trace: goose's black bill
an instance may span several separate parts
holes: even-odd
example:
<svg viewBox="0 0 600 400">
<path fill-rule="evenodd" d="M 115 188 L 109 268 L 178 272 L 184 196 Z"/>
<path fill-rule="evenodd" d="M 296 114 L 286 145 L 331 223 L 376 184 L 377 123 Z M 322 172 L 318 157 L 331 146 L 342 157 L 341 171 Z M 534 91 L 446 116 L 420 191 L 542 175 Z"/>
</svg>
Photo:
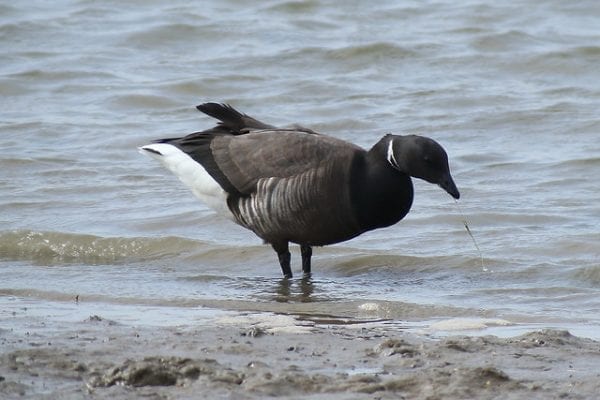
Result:
<svg viewBox="0 0 600 400">
<path fill-rule="evenodd" d="M 239 112 L 226 104 L 206 103 L 196 107 L 201 111 L 220 120 L 216 127 L 179 138 L 163 139 L 140 148 L 142 152 L 154 157 L 175 174 L 207 205 L 259 236 L 276 251 L 284 276 L 291 277 L 289 242 L 301 245 L 303 273 L 308 274 L 311 270 L 312 246 L 321 246 L 345 241 L 373 229 L 389 226 L 401 220 L 410 210 L 413 199 L 412 176 L 438 185 L 456 199 L 460 196 L 449 170 L 446 152 L 437 142 L 425 137 L 413 135 L 385 135 L 368 151 L 353 144 L 303 128 L 282 129 L 271 126 Z"/>
<path fill-rule="evenodd" d="M 459 199 L 460 198 L 460 194 L 450 174 L 448 172 L 448 175 L 441 181 L 439 185 L 443 189 L 455 199 Z"/>
</svg>

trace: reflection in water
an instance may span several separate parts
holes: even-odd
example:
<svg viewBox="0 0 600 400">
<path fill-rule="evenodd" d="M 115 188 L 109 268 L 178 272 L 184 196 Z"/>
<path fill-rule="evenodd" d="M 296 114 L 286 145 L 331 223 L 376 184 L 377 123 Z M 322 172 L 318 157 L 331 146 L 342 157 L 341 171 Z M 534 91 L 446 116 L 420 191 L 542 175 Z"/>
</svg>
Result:
<svg viewBox="0 0 600 400">
<path fill-rule="evenodd" d="M 314 292 L 314 285 L 311 276 L 303 276 L 298 282 L 292 279 L 284 278 L 281 279 L 276 286 L 272 300 L 283 303 L 292 302 L 311 302 L 315 300 L 311 297 Z"/>
</svg>

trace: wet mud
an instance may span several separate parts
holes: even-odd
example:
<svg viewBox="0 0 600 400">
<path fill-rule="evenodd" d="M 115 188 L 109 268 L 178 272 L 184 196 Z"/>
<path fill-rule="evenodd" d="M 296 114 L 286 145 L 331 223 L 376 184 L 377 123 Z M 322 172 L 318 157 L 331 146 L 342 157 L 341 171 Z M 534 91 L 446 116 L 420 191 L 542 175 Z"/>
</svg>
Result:
<svg viewBox="0 0 600 400">
<path fill-rule="evenodd" d="M 259 399 L 264 397 L 305 398 L 358 399 L 461 399 L 465 398 L 496 399 L 548 398 L 589 399 L 600 393 L 600 343 L 558 330 L 542 330 L 511 338 L 456 336 L 434 338 L 389 328 L 383 324 L 307 326 L 298 320 L 301 330 L 281 329 L 281 322 L 276 326 L 255 316 L 239 318 L 239 322 L 197 327 L 135 327 L 120 324 L 95 316 L 74 324 L 46 325 L 25 332 L 9 329 L 1 330 L 0 398 L 50 398 L 75 399 L 87 396 L 100 399 L 126 399 L 140 397 L 154 399 L 197 398 L 198 393 L 213 398 Z"/>
</svg>

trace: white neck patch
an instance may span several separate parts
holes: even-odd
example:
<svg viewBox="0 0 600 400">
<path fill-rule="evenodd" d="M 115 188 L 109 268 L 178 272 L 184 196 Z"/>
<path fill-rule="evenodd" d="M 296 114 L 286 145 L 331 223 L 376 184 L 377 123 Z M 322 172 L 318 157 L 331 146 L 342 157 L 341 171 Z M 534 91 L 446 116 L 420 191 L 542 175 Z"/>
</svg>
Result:
<svg viewBox="0 0 600 400">
<path fill-rule="evenodd" d="M 400 168 L 395 158 L 393 150 L 393 138 L 390 138 L 388 145 L 387 154 L 387 160 L 390 165 L 398 170 L 400 170 Z"/>
</svg>

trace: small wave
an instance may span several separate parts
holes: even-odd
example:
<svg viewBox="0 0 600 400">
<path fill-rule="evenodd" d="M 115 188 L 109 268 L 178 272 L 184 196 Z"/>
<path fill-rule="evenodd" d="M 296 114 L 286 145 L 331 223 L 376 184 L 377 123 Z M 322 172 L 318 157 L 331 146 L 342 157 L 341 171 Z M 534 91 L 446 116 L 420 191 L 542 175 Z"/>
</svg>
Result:
<svg viewBox="0 0 600 400">
<path fill-rule="evenodd" d="M 12 96 L 17 96 L 21 95 L 28 94 L 34 91 L 26 84 L 15 79 L 7 78 L 9 79 L 0 79 L 0 95 L 7 97 Z"/>
<path fill-rule="evenodd" d="M 353 255 L 337 261 L 336 265 L 348 272 L 355 269 L 358 270 L 375 268 L 379 268 L 387 266 L 400 266 L 408 268 L 415 267 L 428 263 L 420 257 L 386 254 L 365 254 L 363 255 Z"/>
<path fill-rule="evenodd" d="M 61 157 L 29 157 L 23 158 L 13 157 L 9 157 L 11 156 L 1 159 L 1 164 L 3 168 L 9 168 L 14 166 L 18 167 L 31 168 L 37 166 L 41 164 L 45 166 L 50 165 L 58 165 L 64 168 L 64 165 L 75 162 L 75 160 L 71 158 Z"/>
<path fill-rule="evenodd" d="M 577 281 L 581 282 L 591 287 L 600 287 L 600 266 L 596 265 L 597 266 L 592 266 L 580 268 L 575 272 L 573 274 L 573 278 Z"/>
<path fill-rule="evenodd" d="M 475 257 L 439 256 L 411 256 L 392 254 L 362 253 L 364 254 L 352 254 L 333 258 L 328 263 L 334 264 L 328 267 L 340 275 L 347 276 L 353 276 L 360 275 L 376 271 L 385 275 L 390 274 L 394 275 L 401 271 L 403 276 L 407 277 L 415 274 L 421 276 L 432 274 L 446 274 L 449 269 L 457 272 L 462 270 L 467 271 L 477 270 L 481 268 L 481 262 L 479 258 Z"/>
<path fill-rule="evenodd" d="M 312 13 L 316 11 L 319 6 L 319 2 L 315 1 L 286 1 L 278 4 L 268 6 L 266 11 L 270 11 L 293 14 L 299 14 L 303 15 L 306 13 Z"/>
<path fill-rule="evenodd" d="M 79 82 L 87 80 L 95 81 L 116 79 L 118 77 L 113 74 L 105 72 L 91 71 L 84 70 L 66 69 L 58 71 L 39 69 L 28 69 L 23 71 L 18 72 L 8 75 L 10 77 L 25 80 L 31 80 L 51 82 L 60 81 L 74 81 Z"/>
<path fill-rule="evenodd" d="M 126 95 L 119 95 L 111 98 L 111 102 L 116 109 L 131 108 L 156 109 L 156 110 L 173 109 L 180 105 L 168 97 L 160 95 L 138 94 L 128 94 Z"/>
<path fill-rule="evenodd" d="M 171 81 L 168 81 L 160 85 L 160 89 L 165 93 L 170 93 L 173 97 L 190 96 L 196 96 L 201 93 L 208 98 L 212 96 L 216 97 L 220 96 L 215 87 L 225 82 L 238 85 L 249 83 L 256 84 L 267 82 L 267 80 L 264 76 L 241 73 L 231 73 L 227 74 L 219 75 L 218 78 L 207 77 L 200 80 L 196 78 Z M 185 113 L 189 112 L 189 106 L 185 108 Z"/>
<path fill-rule="evenodd" d="M 584 169 L 589 171 L 590 168 L 598 168 L 600 165 L 600 157 L 581 157 L 583 158 L 571 159 L 562 161 L 555 163 L 550 166 L 555 167 L 562 167 L 569 168 L 574 167 Z"/>
<path fill-rule="evenodd" d="M 393 43 L 385 42 L 375 42 L 370 44 L 349 46 L 332 50 L 328 50 L 326 53 L 330 58 L 335 59 L 349 60 L 356 59 L 367 61 L 371 63 L 380 58 L 385 59 L 404 58 L 413 57 L 416 52 L 412 50 L 399 46 Z"/>
<path fill-rule="evenodd" d="M 123 44 L 127 46 L 150 46 L 154 47 L 179 42 L 184 38 L 189 38 L 204 37 L 209 33 L 208 31 L 211 26 L 207 26 L 200 19 L 194 23 L 169 23 L 152 26 L 143 30 L 132 33 L 125 37 Z"/>
<path fill-rule="evenodd" d="M 129 262 L 133 260 L 145 260 L 177 255 L 191 252 L 198 246 L 198 242 L 175 237 L 153 238 L 102 237 L 91 235 L 57 232 L 47 232 L 24 230 L 0 232 L 0 259 L 18 261 L 28 260 L 41 264 L 51 265 L 61 263 L 110 264 Z"/>
<path fill-rule="evenodd" d="M 526 47 L 529 45 L 537 45 L 541 43 L 541 40 L 533 36 L 522 31 L 512 30 L 511 31 L 489 34 L 478 37 L 473 43 L 473 45 L 477 50 L 486 51 L 500 51 L 513 50 Z"/>
<path fill-rule="evenodd" d="M 521 71 L 531 73 L 536 73 L 553 74 L 564 75 L 596 73 L 595 62 L 600 54 L 600 46 L 579 46 L 577 47 L 569 47 L 558 50 L 549 51 L 540 53 L 535 53 L 531 56 L 522 58 L 516 62 L 512 60 L 505 66 L 511 70 Z"/>
<path fill-rule="evenodd" d="M 600 46 L 578 46 L 562 51 L 557 51 L 549 53 L 549 55 L 559 58 L 586 57 L 596 57 L 600 56 Z"/>
<path fill-rule="evenodd" d="M 294 64 L 300 62 L 305 63 L 308 59 L 313 63 L 323 62 L 337 64 L 342 67 L 349 68 L 354 68 L 358 66 L 371 66 L 378 61 L 386 60 L 411 58 L 418 54 L 416 50 L 403 47 L 390 42 L 373 42 L 368 44 L 354 45 L 335 48 L 309 46 L 291 50 L 282 51 L 267 57 L 261 56 L 263 62 L 270 62 L 271 59 L 279 63 L 284 62 Z"/>
</svg>

